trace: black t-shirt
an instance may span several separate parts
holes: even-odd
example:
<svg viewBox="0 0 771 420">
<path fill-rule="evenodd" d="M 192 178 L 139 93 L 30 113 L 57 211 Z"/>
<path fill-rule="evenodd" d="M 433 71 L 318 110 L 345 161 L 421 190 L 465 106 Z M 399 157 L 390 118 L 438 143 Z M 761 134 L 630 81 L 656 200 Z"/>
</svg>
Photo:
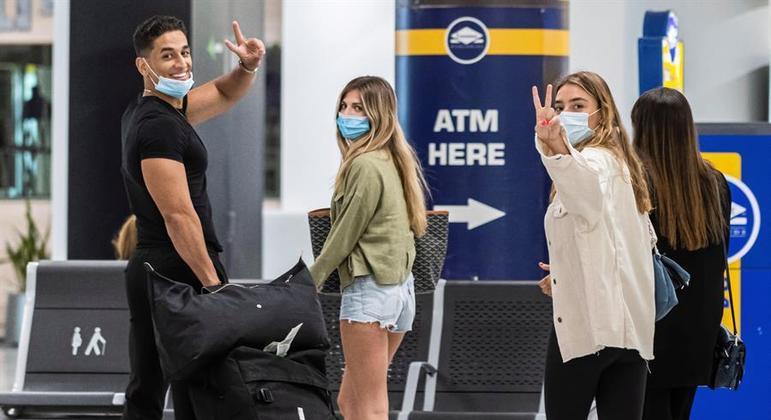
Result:
<svg viewBox="0 0 771 420">
<path fill-rule="evenodd" d="M 131 210 L 137 217 L 138 248 L 160 247 L 172 246 L 162 215 L 149 193 L 145 183 L 141 169 L 141 160 L 151 158 L 162 158 L 174 160 L 184 164 L 189 191 L 193 206 L 201 222 L 204 238 L 208 249 L 218 252 L 223 251 L 214 229 L 211 206 L 207 193 L 206 171 L 208 162 L 207 150 L 200 138 L 184 116 L 187 103 L 186 97 L 181 111 L 156 96 L 141 96 L 128 106 L 122 117 L 122 172 Z"/>
</svg>

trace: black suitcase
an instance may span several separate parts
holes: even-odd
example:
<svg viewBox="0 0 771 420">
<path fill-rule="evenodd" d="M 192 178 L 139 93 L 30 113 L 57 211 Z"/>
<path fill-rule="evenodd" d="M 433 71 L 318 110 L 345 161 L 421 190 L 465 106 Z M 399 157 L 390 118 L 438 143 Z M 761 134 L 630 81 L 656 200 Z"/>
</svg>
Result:
<svg viewBox="0 0 771 420">
<path fill-rule="evenodd" d="M 196 418 L 211 420 L 336 420 L 324 368 L 325 352 L 320 350 L 307 350 L 290 353 L 284 358 L 255 349 L 241 346 L 233 350 L 224 358 L 211 364 L 194 378 L 189 385 L 189 392 Z"/>
</svg>

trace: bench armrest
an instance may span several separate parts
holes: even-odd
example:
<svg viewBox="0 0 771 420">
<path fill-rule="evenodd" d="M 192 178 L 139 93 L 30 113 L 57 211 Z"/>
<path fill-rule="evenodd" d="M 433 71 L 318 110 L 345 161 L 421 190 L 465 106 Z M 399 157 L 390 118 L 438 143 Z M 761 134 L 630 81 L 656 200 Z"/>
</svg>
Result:
<svg viewBox="0 0 771 420">
<path fill-rule="evenodd" d="M 436 375 L 437 371 L 436 367 L 427 362 L 419 361 L 414 361 L 409 364 L 407 379 L 400 412 L 398 416 L 398 420 L 407 420 L 410 413 L 414 410 L 414 406 L 418 384 L 420 380 L 421 374 L 432 376 Z"/>
</svg>

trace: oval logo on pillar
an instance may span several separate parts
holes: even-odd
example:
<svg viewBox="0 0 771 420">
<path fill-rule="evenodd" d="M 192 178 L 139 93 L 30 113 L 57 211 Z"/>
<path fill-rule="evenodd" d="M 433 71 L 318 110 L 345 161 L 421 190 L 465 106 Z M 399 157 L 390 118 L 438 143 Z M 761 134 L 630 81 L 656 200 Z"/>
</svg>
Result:
<svg viewBox="0 0 771 420">
<path fill-rule="evenodd" d="M 476 18 L 466 16 L 454 20 L 447 28 L 445 35 L 445 44 L 448 54 L 453 61 L 462 64 L 472 64 L 478 62 L 486 55 L 489 48 L 490 41 L 490 37 L 488 29 L 484 23 Z"/>
<path fill-rule="evenodd" d="M 725 174 L 725 177 L 731 187 L 731 193 L 732 197 L 730 221 L 730 246 L 728 258 L 729 264 L 743 257 L 751 250 L 757 239 L 760 231 L 761 215 L 759 204 L 755 196 L 749 187 L 743 181 Z"/>
</svg>

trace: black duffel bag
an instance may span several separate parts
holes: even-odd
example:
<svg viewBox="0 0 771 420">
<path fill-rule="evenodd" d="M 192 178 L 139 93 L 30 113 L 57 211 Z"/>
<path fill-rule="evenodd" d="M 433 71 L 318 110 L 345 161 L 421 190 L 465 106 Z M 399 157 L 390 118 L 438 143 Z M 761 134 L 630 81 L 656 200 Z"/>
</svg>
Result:
<svg viewBox="0 0 771 420">
<path fill-rule="evenodd" d="M 324 370 L 325 352 L 320 350 L 309 350 L 289 353 L 286 357 L 279 357 L 250 347 L 238 347 L 222 359 L 209 365 L 196 379 L 188 384 L 188 391 L 196 418 L 211 420 L 329 420 L 336 419 Z"/>
<path fill-rule="evenodd" d="M 271 342 L 283 340 L 294 326 L 303 324 L 291 344 L 291 351 L 318 349 L 324 351 L 330 347 L 322 310 L 314 283 L 305 264 L 300 260 L 292 269 L 270 283 L 249 287 L 233 284 L 220 285 L 210 293 L 199 294 L 189 285 L 172 280 L 153 270 L 149 264 L 145 263 L 148 274 L 150 301 L 160 362 L 166 378 L 173 381 L 187 379 L 213 360 L 222 358 L 237 346 L 247 346 L 262 349 Z"/>
</svg>

